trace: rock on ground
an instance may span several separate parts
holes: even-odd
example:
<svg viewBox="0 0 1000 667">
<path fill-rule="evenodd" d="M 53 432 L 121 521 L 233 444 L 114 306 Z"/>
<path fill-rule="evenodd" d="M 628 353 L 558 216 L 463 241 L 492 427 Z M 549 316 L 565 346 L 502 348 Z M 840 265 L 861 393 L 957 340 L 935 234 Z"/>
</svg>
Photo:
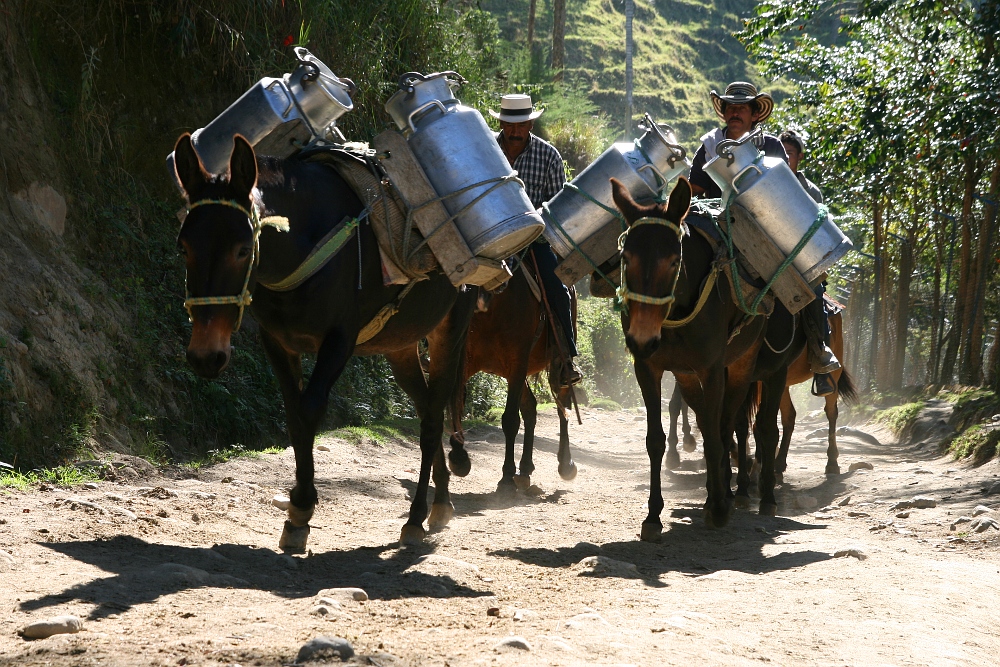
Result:
<svg viewBox="0 0 1000 667">
<path fill-rule="evenodd" d="M 494 646 L 494 650 L 498 652 L 514 649 L 524 651 L 531 651 L 531 646 L 525 638 L 520 636 L 510 636 L 502 639 Z"/>
<path fill-rule="evenodd" d="M 319 597 L 324 597 L 339 601 L 350 600 L 361 602 L 369 600 L 369 597 L 366 591 L 360 588 L 352 587 L 345 587 L 341 588 L 333 588 L 320 590 L 317 595 Z"/>
<path fill-rule="evenodd" d="M 849 472 L 852 472 L 863 469 L 866 470 L 873 470 L 874 466 L 870 463 L 865 461 L 856 461 L 858 462 L 851 463 L 849 467 Z"/>
<path fill-rule="evenodd" d="M 861 561 L 866 560 L 868 557 L 866 553 L 860 548 L 853 547 L 839 550 L 834 553 L 834 558 L 845 557 L 854 557 Z"/>
<path fill-rule="evenodd" d="M 338 637 L 316 637 L 305 644 L 301 647 L 296 658 L 296 663 L 334 658 L 338 658 L 342 661 L 346 661 L 354 656 L 354 650 L 351 644 L 346 639 Z"/>
<path fill-rule="evenodd" d="M 17 633 L 26 639 L 43 639 L 57 634 L 76 633 L 81 631 L 83 627 L 83 623 L 78 617 L 71 615 L 63 615 L 31 623 L 19 630 Z"/>
<path fill-rule="evenodd" d="M 638 576 L 636 564 L 634 564 L 602 556 L 589 556 L 580 561 L 575 567 L 583 575 L 603 575 L 623 577 L 633 577 Z"/>
</svg>

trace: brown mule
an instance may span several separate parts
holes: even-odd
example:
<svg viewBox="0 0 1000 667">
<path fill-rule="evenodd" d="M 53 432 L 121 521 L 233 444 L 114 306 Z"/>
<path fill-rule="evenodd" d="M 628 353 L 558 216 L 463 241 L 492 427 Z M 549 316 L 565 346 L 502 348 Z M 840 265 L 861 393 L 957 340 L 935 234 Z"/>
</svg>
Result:
<svg viewBox="0 0 1000 667">
<path fill-rule="evenodd" d="M 706 523 L 717 528 L 727 523 L 734 505 L 727 443 L 748 390 L 765 329 L 765 317 L 756 317 L 747 322 L 731 297 L 731 286 L 724 277 L 716 282 L 697 311 L 703 281 L 713 277 L 715 250 L 699 234 L 689 235 L 681 225 L 690 205 L 691 189 L 687 180 L 681 177 L 670 195 L 667 205 L 637 205 L 623 184 L 611 178 L 614 201 L 629 225 L 622 241 L 622 292 L 625 305 L 621 318 L 627 346 L 633 356 L 635 372 L 647 412 L 646 448 L 650 463 L 649 512 L 642 525 L 641 540 L 657 541 L 662 531 L 660 516 L 662 510 L 661 469 L 667 441 L 661 422 L 661 382 L 664 371 L 673 371 L 685 401 L 693 408 L 704 440 L 707 475 Z M 776 505 L 772 487 L 770 495 L 762 494 L 762 512 Z M 764 479 L 773 479 L 773 457 L 764 459 Z M 692 319 L 682 326 L 663 326 L 668 315 L 673 321 Z"/>
<path fill-rule="evenodd" d="M 501 422 L 506 442 L 505 459 L 497 492 L 512 493 L 517 487 L 524 491 L 530 484 L 530 476 L 535 468 L 533 461 L 533 444 L 537 402 L 526 377 L 548 369 L 550 388 L 555 399 L 560 425 L 557 471 L 564 480 L 573 480 L 578 471 L 570 452 L 567 412 L 571 400 L 569 388 L 559 386 L 561 356 L 543 306 L 532 292 L 522 264 L 504 290 L 497 294 L 482 293 L 480 300 L 484 308 L 473 316 L 467 339 L 466 351 L 450 406 L 453 434 L 451 438 L 450 466 L 453 473 L 462 476 L 469 472 L 468 456 L 464 450 L 465 440 L 460 417 L 464 414 L 465 385 L 476 372 L 483 371 L 507 379 L 507 397 Z M 515 441 L 523 417 L 524 423 L 524 439 L 519 471 L 515 468 L 514 455 Z M 575 290 L 571 288 L 572 318 L 576 327 L 577 303 Z M 524 259 L 528 266 L 532 265 L 529 252 Z"/>
</svg>

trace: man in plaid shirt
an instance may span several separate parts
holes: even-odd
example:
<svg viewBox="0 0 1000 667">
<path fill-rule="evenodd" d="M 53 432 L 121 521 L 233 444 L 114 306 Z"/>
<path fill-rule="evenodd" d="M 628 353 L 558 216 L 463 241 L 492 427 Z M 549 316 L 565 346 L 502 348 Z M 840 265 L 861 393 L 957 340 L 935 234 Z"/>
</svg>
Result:
<svg viewBox="0 0 1000 667">
<path fill-rule="evenodd" d="M 557 149 L 531 132 L 533 121 L 543 112 L 533 110 L 530 96 L 525 94 L 503 95 L 500 113 L 489 111 L 500 122 L 501 130 L 497 135 L 497 141 L 511 165 L 523 182 L 530 202 L 537 208 L 554 197 L 561 189 L 566 180 L 563 161 Z M 572 361 L 578 353 L 575 343 L 575 331 L 572 323 L 571 300 L 568 289 L 555 274 L 557 259 L 547 241 L 540 237 L 530 248 L 538 267 L 539 278 L 563 339 L 561 346 L 568 356 L 568 367 L 563 369 L 561 384 L 566 386 L 578 383 L 582 378 L 582 374 Z"/>
</svg>

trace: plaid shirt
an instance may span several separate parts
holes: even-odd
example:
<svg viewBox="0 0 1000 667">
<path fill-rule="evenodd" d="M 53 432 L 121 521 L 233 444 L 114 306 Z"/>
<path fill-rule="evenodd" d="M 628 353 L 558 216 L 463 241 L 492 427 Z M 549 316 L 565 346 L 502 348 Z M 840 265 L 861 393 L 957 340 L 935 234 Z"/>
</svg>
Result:
<svg viewBox="0 0 1000 667">
<path fill-rule="evenodd" d="M 541 204 L 553 198 L 561 189 L 566 180 L 564 166 L 561 156 L 555 147 L 533 134 L 529 134 L 529 140 L 527 146 L 515 160 L 512 166 L 524 184 L 527 195 L 533 206 L 539 208 Z M 499 144 L 501 132 L 495 135 Z"/>
</svg>

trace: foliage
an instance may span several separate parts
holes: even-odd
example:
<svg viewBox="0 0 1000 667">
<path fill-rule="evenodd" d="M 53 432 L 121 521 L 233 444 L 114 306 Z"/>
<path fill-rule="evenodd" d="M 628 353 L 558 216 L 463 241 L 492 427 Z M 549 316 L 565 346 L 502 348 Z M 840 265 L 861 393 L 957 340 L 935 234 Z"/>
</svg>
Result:
<svg viewBox="0 0 1000 667">
<path fill-rule="evenodd" d="M 501 415 L 506 402 L 507 388 L 507 382 L 500 377 L 480 372 L 472 376 L 466 386 L 465 404 L 467 414 L 474 418 L 484 419 L 488 421 L 495 409 L 499 409 Z"/>
<path fill-rule="evenodd" d="M 892 431 L 895 435 L 899 435 L 912 425 L 925 405 L 925 401 L 917 401 L 896 406 L 876 412 L 873 418 L 875 422 L 884 425 Z"/>
<path fill-rule="evenodd" d="M 619 314 L 613 310 L 611 300 L 589 297 L 579 299 L 578 312 L 578 347 L 580 352 L 579 365 L 584 375 L 584 385 L 591 396 L 603 396 L 621 405 L 632 406 L 641 404 L 641 397 L 634 374 L 631 358 L 624 344 Z"/>
<path fill-rule="evenodd" d="M 39 483 L 48 483 L 66 487 L 78 486 L 85 483 L 97 481 L 99 478 L 93 468 L 80 468 L 73 466 L 58 466 L 51 468 L 44 468 L 21 472 L 13 470 L 0 469 L 0 488 L 8 487 L 24 491 Z"/>
<path fill-rule="evenodd" d="M 956 459 L 972 458 L 975 465 L 982 465 L 995 457 L 1000 449 L 1000 430 L 990 425 L 975 424 L 964 431 L 950 442 L 949 450 Z"/>
</svg>

